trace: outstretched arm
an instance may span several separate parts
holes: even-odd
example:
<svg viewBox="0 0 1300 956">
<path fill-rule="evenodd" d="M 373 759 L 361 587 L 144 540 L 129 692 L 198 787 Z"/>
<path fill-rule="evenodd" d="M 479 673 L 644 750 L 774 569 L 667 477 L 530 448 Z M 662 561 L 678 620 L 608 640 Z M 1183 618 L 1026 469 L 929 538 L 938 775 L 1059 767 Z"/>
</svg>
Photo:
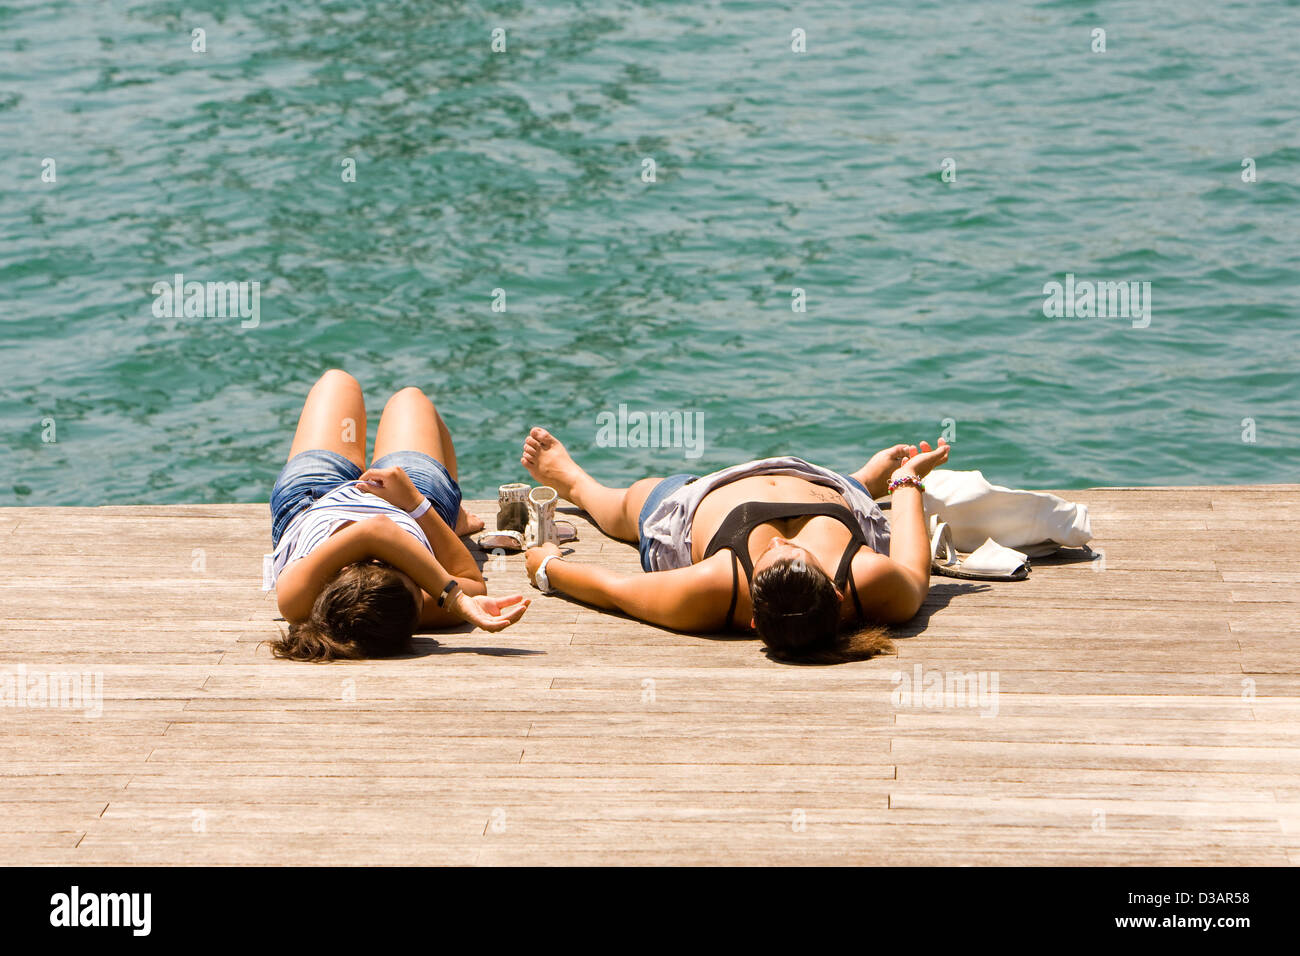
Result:
<svg viewBox="0 0 1300 956">
<path fill-rule="evenodd" d="M 872 607 L 885 623 L 902 623 L 913 617 L 919 610 L 928 592 L 931 562 L 930 540 L 925 520 L 922 492 L 913 485 L 905 484 L 893 491 L 890 524 L 890 556 L 873 556 L 868 563 L 869 571 L 858 589 L 865 605 Z M 907 477 L 922 478 L 948 458 L 949 446 L 941 437 L 933 450 L 926 441 L 919 448 L 909 447 L 910 455 L 904 464 L 893 472 L 892 478 Z"/>
<path fill-rule="evenodd" d="M 558 557 L 547 564 L 547 576 L 553 589 L 595 607 L 622 612 L 643 621 L 670 629 L 700 633 L 720 632 L 727 629 L 726 617 L 731 585 L 731 573 L 724 561 L 714 559 L 684 568 L 661 572 L 622 574 L 597 566 L 566 561 Z M 531 582 L 542 560 L 549 554 L 560 554 L 554 544 L 528 550 L 526 557 L 526 567 Z"/>
</svg>

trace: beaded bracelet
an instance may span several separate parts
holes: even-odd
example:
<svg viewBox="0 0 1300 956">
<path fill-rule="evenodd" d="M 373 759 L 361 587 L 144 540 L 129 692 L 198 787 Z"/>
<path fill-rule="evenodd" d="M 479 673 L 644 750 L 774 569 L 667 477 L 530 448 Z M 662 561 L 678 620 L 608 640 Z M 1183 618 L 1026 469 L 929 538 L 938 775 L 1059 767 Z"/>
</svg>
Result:
<svg viewBox="0 0 1300 956">
<path fill-rule="evenodd" d="M 900 477 L 891 479 L 887 487 L 887 493 L 892 494 L 897 488 L 909 485 L 916 487 L 923 495 L 925 490 L 922 480 L 918 477 L 911 475 L 906 475 Z"/>
</svg>

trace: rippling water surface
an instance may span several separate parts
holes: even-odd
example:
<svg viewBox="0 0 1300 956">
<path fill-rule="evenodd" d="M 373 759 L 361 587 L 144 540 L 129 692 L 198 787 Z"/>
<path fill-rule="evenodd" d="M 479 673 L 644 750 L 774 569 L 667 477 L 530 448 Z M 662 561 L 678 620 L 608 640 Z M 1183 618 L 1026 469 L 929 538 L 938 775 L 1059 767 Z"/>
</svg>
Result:
<svg viewBox="0 0 1300 956">
<path fill-rule="evenodd" d="M 813 3 L 792 8 L 743 3 L 218 2 L 181 15 L 165 2 L 25 2 L 0 4 L 0 436 L 10 461 L 0 504 L 265 501 L 308 386 L 325 367 L 344 366 L 364 383 L 373 429 L 387 394 L 414 383 L 434 396 L 456 437 L 466 495 L 478 497 L 519 476 L 518 447 L 528 424 L 550 425 L 598 475 L 613 482 L 788 452 L 847 469 L 880 445 L 956 431 L 953 463 L 1019 486 L 1298 481 L 1300 330 L 1297 323 L 1300 11 L 1294 3 Z M 181 272 L 190 280 L 260 281 L 260 325 L 243 329 L 238 318 L 155 318 L 152 285 Z M 1043 286 L 1070 273 L 1080 280 L 1151 282 L 1151 320 L 1044 317 Z M 596 420 L 619 407 L 703 414 L 703 450 L 602 446 Z M 793 29 L 807 31 L 807 53 L 791 52 Z M 206 53 L 191 52 L 192 29 L 206 30 Z M 791 311 L 793 288 L 805 289 L 807 312 Z M 506 53 L 490 49 L 495 27 L 506 29 Z M 1094 27 L 1106 29 L 1106 52 L 1092 52 Z M 1257 182 L 1242 182 L 1242 159 L 1254 159 Z M 56 182 L 41 181 L 43 159 L 55 159 Z M 356 182 L 342 181 L 343 158 L 355 159 Z M 505 289 L 506 312 L 492 312 L 493 289 Z M 656 182 L 642 181 L 644 159 L 656 162 Z"/>
</svg>

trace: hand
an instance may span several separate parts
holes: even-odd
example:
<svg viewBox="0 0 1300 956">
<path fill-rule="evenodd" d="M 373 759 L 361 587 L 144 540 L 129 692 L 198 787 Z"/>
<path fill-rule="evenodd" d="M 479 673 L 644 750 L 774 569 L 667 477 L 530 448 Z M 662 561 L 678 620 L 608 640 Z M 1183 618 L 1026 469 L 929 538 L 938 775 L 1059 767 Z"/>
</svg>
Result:
<svg viewBox="0 0 1300 956">
<path fill-rule="evenodd" d="M 356 487 L 365 492 L 380 497 L 404 511 L 409 512 L 415 509 L 424 500 L 424 496 L 415 486 L 401 467 L 367 469 L 356 483 Z"/>
<path fill-rule="evenodd" d="M 560 556 L 561 552 L 558 546 L 551 541 L 543 545 L 530 548 L 526 551 L 525 558 L 526 570 L 529 582 L 536 586 L 534 575 L 543 560 L 550 555 Z"/>
<path fill-rule="evenodd" d="M 918 450 L 917 446 L 908 446 L 907 451 L 908 456 L 904 464 L 894 472 L 894 476 L 910 475 L 923 479 L 934 468 L 946 462 L 948 458 L 950 447 L 945 438 L 941 437 L 937 440 L 937 446 L 932 449 L 928 442 L 922 441 Z"/>
<path fill-rule="evenodd" d="M 452 612 L 468 623 L 489 632 L 495 632 L 503 630 L 520 619 L 531 602 L 520 595 L 499 598 L 486 595 L 471 597 L 458 589 L 449 604 Z"/>
<path fill-rule="evenodd" d="M 902 444 L 897 444 L 878 452 L 869 459 L 861 472 L 865 478 L 864 484 L 872 498 L 879 498 L 887 494 L 887 483 L 892 473 L 904 463 L 910 454 L 915 454 L 915 447 Z"/>
</svg>

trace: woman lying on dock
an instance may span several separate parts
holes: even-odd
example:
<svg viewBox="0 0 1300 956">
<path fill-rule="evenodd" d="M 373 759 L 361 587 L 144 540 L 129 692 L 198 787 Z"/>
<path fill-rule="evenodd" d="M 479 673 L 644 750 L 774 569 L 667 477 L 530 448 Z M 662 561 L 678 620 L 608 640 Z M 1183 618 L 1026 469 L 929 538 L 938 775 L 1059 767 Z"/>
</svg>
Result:
<svg viewBox="0 0 1300 956">
<path fill-rule="evenodd" d="M 698 633 L 753 629 L 775 659 L 826 664 L 869 657 L 891 646 L 881 625 L 905 622 L 917 613 L 928 591 L 932 555 L 922 507 L 923 477 L 948 459 L 949 447 L 942 437 L 935 447 L 897 445 L 879 452 L 850 477 L 792 458 L 774 458 L 739 465 L 701 477 L 686 474 L 639 480 L 626 489 L 602 486 L 575 462 L 561 442 L 544 429 L 534 427 L 525 442 L 521 462 L 532 476 L 587 512 L 607 535 L 639 545 L 643 574 L 619 574 L 593 565 L 564 561 L 554 544 L 528 550 L 525 561 L 529 577 L 543 592 L 556 590 L 598 608 L 613 609 L 658 626 Z M 873 499 L 892 492 L 892 529 Z"/>
<path fill-rule="evenodd" d="M 288 634 L 272 645 L 274 655 L 299 660 L 324 661 L 340 658 L 383 657 L 410 651 L 413 630 L 467 623 L 496 632 L 519 620 L 529 603 L 520 596 L 490 598 L 475 560 L 459 537 L 482 529 L 483 521 L 462 509 L 455 452 L 448 428 L 430 400 L 417 388 L 404 388 L 389 399 L 380 419 L 370 468 L 365 468 L 366 413 L 360 384 L 345 371 L 329 370 L 314 384 L 304 404 L 287 462 L 276 481 L 271 495 L 273 562 L 279 610 L 289 623 Z"/>
</svg>

